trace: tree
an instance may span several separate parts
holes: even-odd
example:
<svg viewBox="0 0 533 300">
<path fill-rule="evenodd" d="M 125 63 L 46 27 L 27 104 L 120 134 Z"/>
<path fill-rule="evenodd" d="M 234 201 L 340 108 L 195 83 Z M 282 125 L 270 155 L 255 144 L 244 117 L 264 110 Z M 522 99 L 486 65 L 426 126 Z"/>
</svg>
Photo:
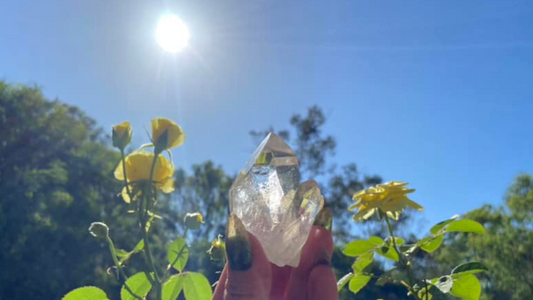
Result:
<svg viewBox="0 0 533 300">
<path fill-rule="evenodd" d="M 449 268 L 455 264 L 471 259 L 485 262 L 490 270 L 489 276 L 485 278 L 486 282 L 482 299 L 490 300 L 503 299 L 515 300 L 533 298 L 533 275 L 530 271 L 533 267 L 533 212 L 533 176 L 524 174 L 517 177 L 507 192 L 504 205 L 497 207 L 485 205 L 466 214 L 467 217 L 483 224 L 487 231 L 486 235 L 469 235 L 459 234 L 445 241 L 450 244 L 437 256 L 437 262 L 445 268 Z"/>
<path fill-rule="evenodd" d="M 139 238 L 125 234 L 125 229 L 136 225 L 135 218 L 116 218 L 125 213 L 128 208 L 117 195 L 121 188 L 121 184 L 112 180 L 112 173 L 118 162 L 118 154 L 108 148 L 108 138 L 96 127 L 96 123 L 78 108 L 46 99 L 38 87 L 17 86 L 0 81 L 0 266 L 0 299 L 59 299 L 68 291 L 81 285 L 96 284 L 106 288 L 118 300 L 118 284 L 113 277 L 106 274 L 105 266 L 112 264 L 105 245 L 94 240 L 87 232 L 88 225 L 94 221 L 104 221 L 113 227 L 111 232 L 118 247 L 133 248 Z M 161 225 L 154 230 L 164 229 Z"/>
</svg>

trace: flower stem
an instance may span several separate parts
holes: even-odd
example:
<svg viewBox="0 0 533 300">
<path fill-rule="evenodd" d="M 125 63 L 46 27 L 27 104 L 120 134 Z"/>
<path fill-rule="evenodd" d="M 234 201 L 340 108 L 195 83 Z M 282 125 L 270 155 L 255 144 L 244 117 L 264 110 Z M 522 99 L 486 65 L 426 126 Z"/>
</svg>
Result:
<svg viewBox="0 0 533 300">
<path fill-rule="evenodd" d="M 154 286 L 156 294 L 156 300 L 162 300 L 162 282 L 154 262 L 150 247 L 148 236 L 148 231 L 146 227 L 147 224 L 148 214 L 150 207 L 150 201 L 152 201 L 152 193 L 154 189 L 152 187 L 153 183 L 152 181 L 155 168 L 158 157 L 158 154 L 155 154 L 152 163 L 149 180 L 150 184 L 149 189 L 144 190 L 142 195 L 138 213 L 142 236 L 144 243 L 144 251 L 148 266 L 151 268 L 155 278 L 154 278 L 152 283 Z"/>
<path fill-rule="evenodd" d="M 125 158 L 125 154 L 123 149 L 121 149 L 121 154 L 122 166 L 124 178 L 124 184 L 126 188 L 127 193 L 130 199 L 130 201 L 133 201 L 133 196 L 129 186 L 127 178 L 126 165 Z"/>
<path fill-rule="evenodd" d="M 125 288 L 135 299 L 142 300 L 142 297 L 139 296 L 134 293 L 129 287 L 126 282 L 128 278 L 117 259 L 116 250 L 113 242 L 109 236 L 107 236 L 106 240 L 107 240 L 109 247 L 115 266 L 125 282 L 124 281 L 124 286 Z"/>
<path fill-rule="evenodd" d="M 415 299 L 420 300 L 418 296 L 412 287 L 413 281 L 412 275 L 410 271 L 410 266 L 409 262 L 404 256 L 399 249 L 396 243 L 396 238 L 393 232 L 392 226 L 390 222 L 389 216 L 385 213 L 383 213 L 385 221 L 387 225 L 388 230 L 391 236 L 392 241 L 394 250 L 397 252 L 400 262 L 405 266 L 409 281 L 409 283 L 402 282 L 402 286 L 403 284 L 412 294 Z"/>
</svg>

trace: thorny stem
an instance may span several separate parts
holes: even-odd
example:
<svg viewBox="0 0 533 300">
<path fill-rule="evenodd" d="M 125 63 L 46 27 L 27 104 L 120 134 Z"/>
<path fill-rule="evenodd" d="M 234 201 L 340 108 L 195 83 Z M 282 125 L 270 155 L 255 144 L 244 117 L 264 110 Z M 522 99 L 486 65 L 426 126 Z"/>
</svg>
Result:
<svg viewBox="0 0 533 300">
<path fill-rule="evenodd" d="M 399 257 L 400 262 L 405 265 L 409 281 L 409 283 L 405 283 L 404 281 L 401 281 L 402 285 L 403 285 L 412 293 L 414 298 L 418 300 L 420 300 L 417 294 L 411 286 L 413 281 L 411 272 L 410 271 L 410 266 L 409 261 L 407 261 L 399 249 L 396 243 L 396 238 L 393 232 L 392 226 L 389 219 L 388 215 L 385 213 L 383 213 L 388 229 L 392 239 L 393 247 L 397 253 Z"/>
<path fill-rule="evenodd" d="M 132 291 L 129 287 L 126 282 L 128 278 L 121 266 L 117 258 L 115 247 L 110 237 L 108 236 L 107 235 L 106 239 L 108 243 L 109 247 L 115 266 L 125 282 L 124 281 L 124 286 L 125 288 L 135 299 L 142 300 L 142 297 L 139 296 Z"/>
</svg>

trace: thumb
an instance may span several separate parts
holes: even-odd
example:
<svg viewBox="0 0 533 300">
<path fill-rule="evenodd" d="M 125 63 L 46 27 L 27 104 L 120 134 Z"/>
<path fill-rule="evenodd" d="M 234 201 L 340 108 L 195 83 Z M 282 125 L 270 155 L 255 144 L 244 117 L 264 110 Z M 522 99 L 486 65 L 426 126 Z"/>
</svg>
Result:
<svg viewBox="0 0 533 300">
<path fill-rule="evenodd" d="M 271 269 L 270 264 L 258 240 L 251 234 L 247 232 L 241 220 L 236 215 L 231 214 L 228 220 L 226 238 L 227 263 L 221 276 L 212 300 L 268 300 L 271 286 Z"/>
</svg>

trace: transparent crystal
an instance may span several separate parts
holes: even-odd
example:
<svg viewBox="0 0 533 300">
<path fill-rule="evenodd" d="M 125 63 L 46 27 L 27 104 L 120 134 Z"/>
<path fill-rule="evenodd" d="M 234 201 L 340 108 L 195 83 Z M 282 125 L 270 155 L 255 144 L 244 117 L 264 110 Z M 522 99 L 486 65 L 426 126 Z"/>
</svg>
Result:
<svg viewBox="0 0 533 300">
<path fill-rule="evenodd" d="M 301 249 L 306 241 L 315 218 L 318 213 L 323 206 L 324 201 L 316 181 L 309 181 L 299 184 L 300 180 L 299 165 L 294 151 L 276 134 L 270 133 L 261 143 L 240 173 L 230 189 L 230 211 L 239 217 L 249 232 L 259 239 L 267 256 L 271 262 L 279 266 L 289 265 L 295 267 L 299 264 Z"/>
</svg>

